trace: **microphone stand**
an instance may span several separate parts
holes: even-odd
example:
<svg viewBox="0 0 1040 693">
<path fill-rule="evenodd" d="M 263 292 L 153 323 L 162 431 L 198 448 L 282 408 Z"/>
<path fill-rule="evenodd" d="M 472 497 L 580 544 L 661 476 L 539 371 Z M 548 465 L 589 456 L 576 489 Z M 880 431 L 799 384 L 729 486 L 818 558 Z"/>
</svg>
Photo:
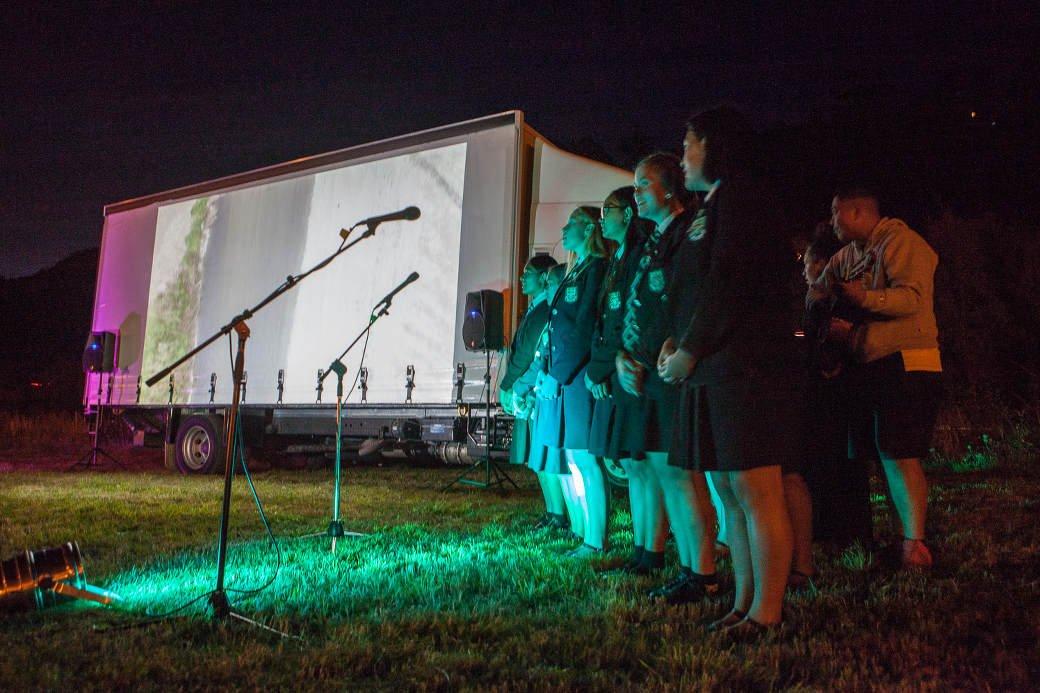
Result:
<svg viewBox="0 0 1040 693">
<path fill-rule="evenodd" d="M 374 234 L 376 225 L 371 225 L 359 238 L 348 244 L 345 238 L 336 251 L 306 271 L 296 276 L 291 275 L 270 294 L 253 307 L 244 310 L 204 341 L 147 380 L 147 385 L 151 387 L 169 375 L 172 371 L 217 340 L 234 330 L 237 336 L 237 351 L 233 368 L 233 391 L 231 405 L 226 414 L 225 429 L 224 472 L 225 476 L 218 543 L 216 586 L 208 597 L 214 616 L 221 620 L 234 618 L 250 624 L 267 628 L 232 609 L 225 590 L 225 571 L 227 556 L 227 542 L 234 461 L 233 456 L 237 432 L 237 423 L 241 394 L 246 342 L 251 334 L 246 322 L 267 305 L 283 294 L 287 292 L 312 273 L 325 267 L 341 254 Z"/>
<path fill-rule="evenodd" d="M 336 441 L 334 483 L 332 505 L 332 518 L 326 531 L 305 535 L 301 539 L 321 536 L 331 537 L 331 551 L 335 552 L 337 539 L 345 536 L 354 537 L 366 536 L 365 532 L 345 532 L 340 516 L 341 498 L 342 423 L 343 415 L 343 381 L 347 370 L 342 360 L 361 339 L 368 335 L 374 324 L 382 317 L 387 315 L 392 304 L 392 294 L 373 308 L 367 325 L 344 350 L 341 354 L 332 361 L 319 380 L 319 386 L 331 372 L 335 372 L 337 376 L 336 425 Z"/>
</svg>

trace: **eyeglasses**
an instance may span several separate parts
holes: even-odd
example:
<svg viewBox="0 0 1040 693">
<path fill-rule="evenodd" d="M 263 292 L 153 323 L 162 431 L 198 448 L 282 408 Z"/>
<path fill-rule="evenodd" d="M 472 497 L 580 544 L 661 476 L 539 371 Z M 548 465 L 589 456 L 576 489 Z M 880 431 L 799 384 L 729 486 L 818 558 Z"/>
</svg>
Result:
<svg viewBox="0 0 1040 693">
<path fill-rule="evenodd" d="M 614 209 L 624 209 L 625 207 L 614 205 L 604 205 L 601 209 L 601 218 L 605 218 L 607 210 Z"/>
</svg>

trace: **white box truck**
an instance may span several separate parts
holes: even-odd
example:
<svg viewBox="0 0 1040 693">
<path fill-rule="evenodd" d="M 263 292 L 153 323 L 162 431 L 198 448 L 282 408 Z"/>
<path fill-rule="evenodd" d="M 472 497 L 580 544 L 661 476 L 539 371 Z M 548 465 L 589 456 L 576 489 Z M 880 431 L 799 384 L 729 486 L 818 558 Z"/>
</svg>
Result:
<svg viewBox="0 0 1040 693">
<path fill-rule="evenodd" d="M 89 410 L 102 405 L 123 416 L 142 439 L 166 444 L 168 464 L 186 473 L 213 472 L 221 461 L 223 417 L 232 396 L 229 342 L 218 341 L 176 369 L 170 378 L 148 388 L 145 381 L 268 294 L 288 277 L 306 270 L 339 247 L 340 231 L 365 218 L 415 205 L 421 209 L 420 219 L 382 224 L 374 234 L 250 318 L 251 336 L 246 350 L 242 429 L 248 446 L 314 453 L 330 448 L 335 432 L 335 377 L 318 389 L 318 376 L 367 323 L 373 305 L 413 271 L 421 277 L 396 297 L 390 314 L 375 324 L 364 351 L 360 343 L 343 361 L 347 367 L 344 436 L 352 445 L 375 440 L 408 452 L 434 453 L 446 461 L 466 461 L 468 411 L 484 402 L 485 354 L 466 351 L 461 337 L 466 293 L 489 288 L 504 293 L 506 340 L 524 307 L 518 288 L 518 272 L 531 254 L 548 251 L 562 260 L 558 232 L 575 205 L 599 205 L 611 189 L 631 183 L 631 173 L 557 149 L 525 122 L 522 111 L 513 111 L 309 157 L 106 206 L 91 330 L 117 334 L 114 372 L 87 374 L 83 402 Z M 363 364 L 366 376 L 363 391 L 357 381 Z"/>
</svg>

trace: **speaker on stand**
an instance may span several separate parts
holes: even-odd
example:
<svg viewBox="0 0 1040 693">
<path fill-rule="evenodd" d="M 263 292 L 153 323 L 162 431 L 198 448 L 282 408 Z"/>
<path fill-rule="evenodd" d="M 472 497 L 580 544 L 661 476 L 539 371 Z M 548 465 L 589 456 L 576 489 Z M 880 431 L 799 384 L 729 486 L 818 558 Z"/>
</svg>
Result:
<svg viewBox="0 0 1040 693">
<path fill-rule="evenodd" d="M 491 352 L 503 349 L 505 345 L 503 312 L 504 298 L 502 293 L 490 289 L 467 293 L 462 331 L 464 345 L 467 351 L 484 351 L 486 366 L 484 377 L 484 456 L 442 489 L 446 490 L 459 483 L 480 488 L 504 487 L 507 482 L 515 488 L 520 488 L 492 458 L 491 449 L 495 428 L 492 423 L 491 410 L 492 387 L 491 378 Z M 466 478 L 472 473 L 483 468 L 483 480 Z M 469 436 L 469 425 L 467 421 L 466 431 Z"/>
<path fill-rule="evenodd" d="M 90 333 L 82 357 L 82 368 L 88 379 L 92 373 L 97 375 L 97 386 L 93 428 L 90 432 L 92 439 L 92 448 L 68 468 L 72 469 L 101 467 L 105 461 L 123 468 L 121 463 L 99 444 L 105 425 L 105 402 L 103 398 L 105 376 L 108 375 L 108 400 L 107 404 L 111 405 L 112 381 L 115 368 L 116 346 L 116 333 L 101 331 Z"/>
</svg>

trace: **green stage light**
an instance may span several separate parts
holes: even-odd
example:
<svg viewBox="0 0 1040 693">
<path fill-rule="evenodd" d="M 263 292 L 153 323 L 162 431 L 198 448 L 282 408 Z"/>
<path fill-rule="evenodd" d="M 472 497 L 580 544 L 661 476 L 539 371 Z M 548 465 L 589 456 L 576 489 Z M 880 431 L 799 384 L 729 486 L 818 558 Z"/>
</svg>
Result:
<svg viewBox="0 0 1040 693">
<path fill-rule="evenodd" d="M 2 562 L 0 566 L 0 610 L 15 611 L 41 609 L 55 604 L 63 599 L 84 599 L 107 605 L 120 597 L 114 594 L 86 583 L 82 555 L 76 542 L 69 542 L 62 546 L 33 551 L 28 550 Z"/>
</svg>

